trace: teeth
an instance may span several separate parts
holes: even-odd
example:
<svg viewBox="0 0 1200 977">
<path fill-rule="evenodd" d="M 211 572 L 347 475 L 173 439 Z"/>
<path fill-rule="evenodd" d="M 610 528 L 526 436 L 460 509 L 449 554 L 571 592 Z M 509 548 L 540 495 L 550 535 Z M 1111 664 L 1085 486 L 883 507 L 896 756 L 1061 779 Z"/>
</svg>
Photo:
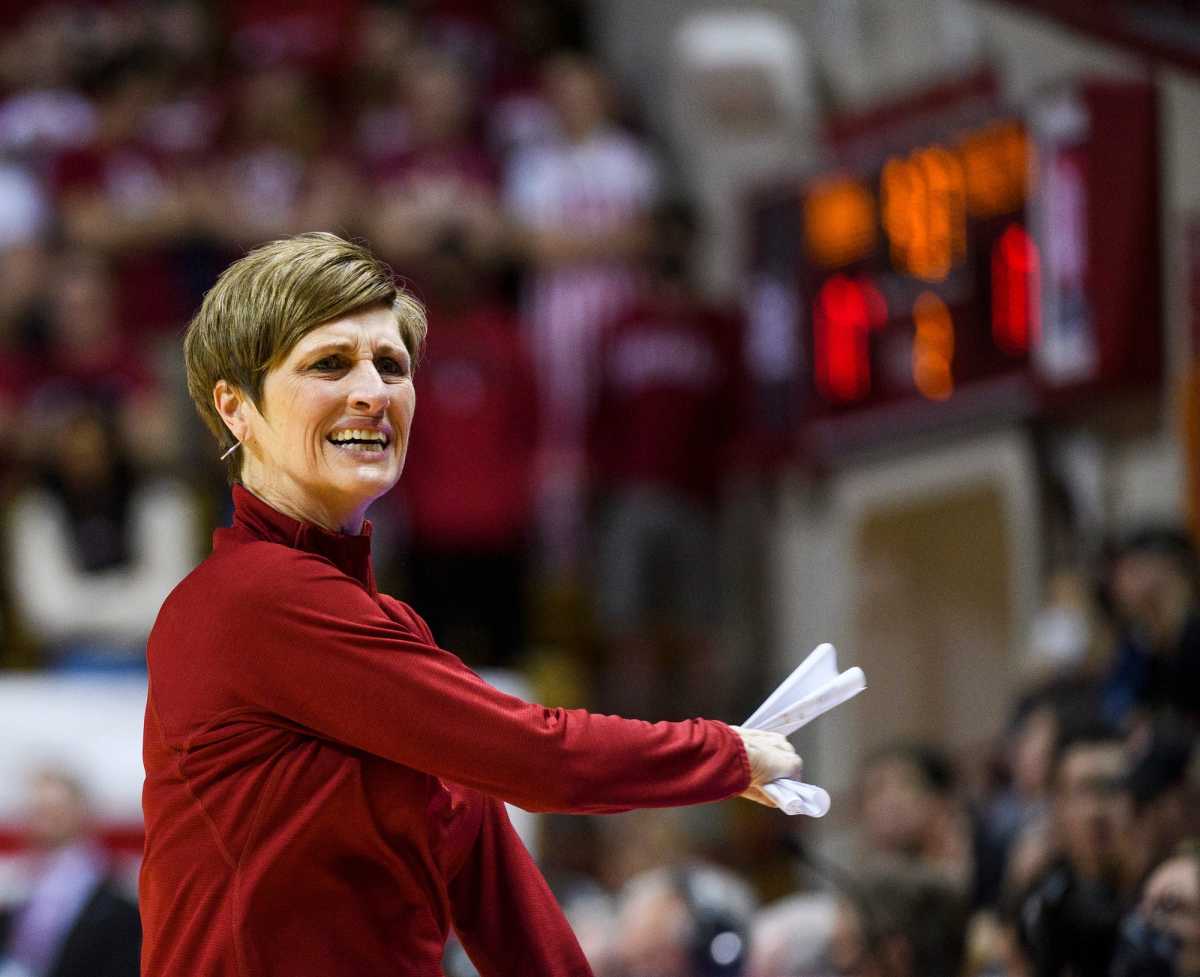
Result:
<svg viewBox="0 0 1200 977">
<path fill-rule="evenodd" d="M 345 442 L 350 440 L 373 441 L 382 445 L 386 443 L 386 436 L 381 432 L 375 431 L 352 429 L 354 430 L 343 430 L 332 433 L 329 437 L 329 440 L 335 443 Z"/>
</svg>

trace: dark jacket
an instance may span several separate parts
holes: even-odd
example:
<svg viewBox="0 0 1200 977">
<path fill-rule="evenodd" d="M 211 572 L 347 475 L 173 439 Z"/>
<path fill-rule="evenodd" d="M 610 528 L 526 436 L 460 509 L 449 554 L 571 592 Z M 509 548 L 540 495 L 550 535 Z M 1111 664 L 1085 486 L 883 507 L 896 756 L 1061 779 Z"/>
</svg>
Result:
<svg viewBox="0 0 1200 977">
<path fill-rule="evenodd" d="M 46 977 L 138 977 L 141 942 L 141 925 L 136 905 L 118 890 L 109 879 L 98 884 L 66 935 L 56 960 Z M 7 945 L 13 922 L 14 912 L 0 912 L 0 947 Z"/>
</svg>

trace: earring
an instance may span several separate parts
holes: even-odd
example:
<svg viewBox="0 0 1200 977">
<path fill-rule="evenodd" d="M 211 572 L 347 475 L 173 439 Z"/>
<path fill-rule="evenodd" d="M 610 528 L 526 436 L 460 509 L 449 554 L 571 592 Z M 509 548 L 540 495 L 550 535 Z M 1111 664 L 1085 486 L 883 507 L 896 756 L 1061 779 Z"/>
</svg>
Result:
<svg viewBox="0 0 1200 977">
<path fill-rule="evenodd" d="M 241 446 L 242 442 L 237 441 L 222 454 L 219 459 L 221 461 L 225 461 L 237 448 Z"/>
</svg>

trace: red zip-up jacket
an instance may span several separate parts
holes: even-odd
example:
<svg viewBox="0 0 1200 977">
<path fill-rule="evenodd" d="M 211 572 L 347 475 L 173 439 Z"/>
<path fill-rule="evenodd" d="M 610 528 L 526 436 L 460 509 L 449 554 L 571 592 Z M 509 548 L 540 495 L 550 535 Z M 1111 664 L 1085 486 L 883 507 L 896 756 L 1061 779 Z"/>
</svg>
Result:
<svg viewBox="0 0 1200 977">
<path fill-rule="evenodd" d="M 370 559 L 369 525 L 359 537 L 337 534 L 292 520 L 236 485 L 234 525 L 214 533 L 214 552 L 168 596 L 149 640 L 149 692 L 144 735 L 146 847 L 139 888 L 144 930 L 142 977 L 439 977 L 444 942 L 453 926 L 483 977 L 578 977 L 591 971 L 546 884 L 507 820 L 502 800 L 532 810 L 590 813 L 713 801 L 738 794 L 749 786 L 749 764 L 742 742 L 727 725 L 706 720 L 658 724 L 533 705 L 499 692 L 434 643 L 426 624 L 406 605 L 376 591 Z"/>
</svg>

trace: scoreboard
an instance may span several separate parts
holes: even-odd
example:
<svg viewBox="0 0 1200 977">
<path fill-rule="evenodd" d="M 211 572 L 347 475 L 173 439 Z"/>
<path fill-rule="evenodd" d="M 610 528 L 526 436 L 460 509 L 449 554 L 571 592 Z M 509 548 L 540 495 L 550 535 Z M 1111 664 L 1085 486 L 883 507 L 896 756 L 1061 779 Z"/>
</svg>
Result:
<svg viewBox="0 0 1200 977">
<path fill-rule="evenodd" d="M 1037 294 L 1037 251 L 1023 221 L 1030 157 L 1025 127 L 1015 119 L 1000 119 L 962 134 L 950 142 L 934 142 L 891 157 L 865 178 L 837 174 L 808 184 L 800 200 L 805 258 L 802 274 L 811 325 L 812 372 L 817 394 L 830 405 L 841 405 L 913 391 L 930 400 L 949 400 L 957 383 L 1026 358 L 1036 323 L 1030 299 Z M 971 301 L 985 291 L 992 292 L 992 303 Z"/>
<path fill-rule="evenodd" d="M 1003 111 L 993 102 L 897 129 L 905 138 L 874 138 L 874 150 L 846 151 L 846 162 L 797 186 L 779 187 L 756 198 L 750 215 L 754 257 L 749 312 L 751 356 L 772 422 L 802 453 L 817 460 L 913 433 L 1065 410 L 1085 411 L 1103 396 L 1156 384 L 1161 372 L 1156 126 L 1153 91 L 1143 84 L 1103 82 L 1048 92 L 1021 111 Z"/>
</svg>

